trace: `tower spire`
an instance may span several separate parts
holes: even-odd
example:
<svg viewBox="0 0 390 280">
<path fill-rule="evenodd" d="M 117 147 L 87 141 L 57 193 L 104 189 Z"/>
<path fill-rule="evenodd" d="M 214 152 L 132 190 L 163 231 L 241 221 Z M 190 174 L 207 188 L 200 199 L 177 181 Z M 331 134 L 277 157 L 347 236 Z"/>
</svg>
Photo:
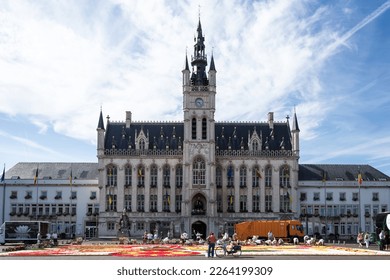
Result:
<svg viewBox="0 0 390 280">
<path fill-rule="evenodd" d="M 207 59 L 207 57 L 205 53 L 205 43 L 204 45 L 205 38 L 202 33 L 202 30 L 200 18 L 199 19 L 197 30 L 197 34 L 196 38 L 194 38 L 195 43 L 194 46 L 194 53 L 191 60 L 191 64 L 193 69 L 193 72 L 191 78 L 191 83 L 194 85 L 208 85 L 208 81 L 206 73 Z"/>
</svg>

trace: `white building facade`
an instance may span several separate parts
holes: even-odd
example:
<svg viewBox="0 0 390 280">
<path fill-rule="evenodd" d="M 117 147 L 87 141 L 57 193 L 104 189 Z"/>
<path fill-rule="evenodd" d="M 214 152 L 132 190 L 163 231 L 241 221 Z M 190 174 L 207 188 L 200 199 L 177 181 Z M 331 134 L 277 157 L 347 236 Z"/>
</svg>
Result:
<svg viewBox="0 0 390 280">
<path fill-rule="evenodd" d="M 0 201 L 2 201 L 2 206 L 0 212 L 1 224 L 5 221 L 47 221 L 51 222 L 51 232 L 55 232 L 63 238 L 69 238 L 75 236 L 84 236 L 88 238 L 96 237 L 99 211 L 99 193 L 97 175 L 97 163 L 18 163 L 6 172 L 5 180 L 0 184 Z"/>
<path fill-rule="evenodd" d="M 368 232 L 375 232 L 375 218 L 378 213 L 389 211 L 390 195 L 390 182 L 388 176 L 368 165 L 306 164 L 300 164 L 298 197 L 300 208 L 300 218 L 304 227 L 306 232 L 310 235 L 314 235 L 329 236 L 330 238 L 351 239 L 355 239 L 359 231 Z M 359 182 L 359 173 L 362 179 Z"/>
</svg>

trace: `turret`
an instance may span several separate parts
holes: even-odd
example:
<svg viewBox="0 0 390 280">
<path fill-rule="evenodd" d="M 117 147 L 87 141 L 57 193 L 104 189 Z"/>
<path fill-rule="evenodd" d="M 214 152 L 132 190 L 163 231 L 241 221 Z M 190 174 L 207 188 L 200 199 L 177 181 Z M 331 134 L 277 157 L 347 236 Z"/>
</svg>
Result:
<svg viewBox="0 0 390 280">
<path fill-rule="evenodd" d="M 184 69 L 182 70 L 183 76 L 183 87 L 185 86 L 189 86 L 190 84 L 190 73 L 188 60 L 187 55 L 186 53 L 185 62 Z"/>
<path fill-rule="evenodd" d="M 214 58 L 213 57 L 213 53 L 211 57 L 210 67 L 208 72 L 209 78 L 209 84 L 210 86 L 214 86 L 215 88 L 216 84 L 216 72 L 217 72 L 215 68 Z"/>
<path fill-rule="evenodd" d="M 299 150 L 300 152 L 299 143 L 299 135 L 300 131 L 297 118 L 296 112 L 294 112 L 294 115 L 292 129 L 291 131 L 292 135 L 292 148 L 293 154 L 299 157 Z"/>
<path fill-rule="evenodd" d="M 97 155 L 98 157 L 104 154 L 104 144 L 105 130 L 104 126 L 102 110 L 100 110 L 100 114 L 97 129 Z"/>
</svg>

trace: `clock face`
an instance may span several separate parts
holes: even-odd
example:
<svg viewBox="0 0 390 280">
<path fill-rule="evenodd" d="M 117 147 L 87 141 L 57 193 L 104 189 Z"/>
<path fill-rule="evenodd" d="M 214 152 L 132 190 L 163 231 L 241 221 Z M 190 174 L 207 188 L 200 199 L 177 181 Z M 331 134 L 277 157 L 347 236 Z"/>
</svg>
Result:
<svg viewBox="0 0 390 280">
<path fill-rule="evenodd" d="M 197 98 L 195 101 L 195 105 L 198 107 L 202 107 L 204 104 L 204 102 L 202 98 Z"/>
</svg>

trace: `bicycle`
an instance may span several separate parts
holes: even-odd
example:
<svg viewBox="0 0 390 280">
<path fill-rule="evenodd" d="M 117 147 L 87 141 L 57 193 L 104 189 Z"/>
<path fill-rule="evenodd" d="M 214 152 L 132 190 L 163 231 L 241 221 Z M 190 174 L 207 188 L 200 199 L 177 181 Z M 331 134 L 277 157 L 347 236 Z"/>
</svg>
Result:
<svg viewBox="0 0 390 280">
<path fill-rule="evenodd" d="M 234 257 L 238 257 L 242 255 L 241 245 L 233 245 L 231 249 L 227 249 L 227 243 L 223 242 L 223 243 L 216 246 L 215 251 L 215 255 L 220 258 L 224 257 L 228 255 L 232 255 Z"/>
</svg>

